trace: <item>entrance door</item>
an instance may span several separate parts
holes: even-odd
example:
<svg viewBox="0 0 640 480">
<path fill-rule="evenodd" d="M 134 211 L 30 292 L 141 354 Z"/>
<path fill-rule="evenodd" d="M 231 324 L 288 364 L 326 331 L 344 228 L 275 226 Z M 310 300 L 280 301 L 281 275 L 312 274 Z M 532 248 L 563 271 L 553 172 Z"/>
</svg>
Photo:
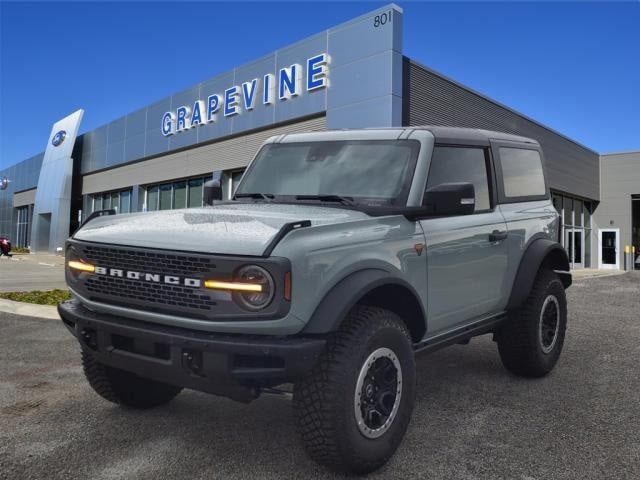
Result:
<svg viewBox="0 0 640 480">
<path fill-rule="evenodd" d="M 565 231 L 565 247 L 567 251 L 571 265 L 571 268 L 583 268 L 584 264 L 583 257 L 584 259 L 584 231 L 581 229 L 575 229 L 567 228 Z"/>
<path fill-rule="evenodd" d="M 619 229 L 599 229 L 599 268 L 604 269 L 620 269 L 619 260 Z"/>
</svg>

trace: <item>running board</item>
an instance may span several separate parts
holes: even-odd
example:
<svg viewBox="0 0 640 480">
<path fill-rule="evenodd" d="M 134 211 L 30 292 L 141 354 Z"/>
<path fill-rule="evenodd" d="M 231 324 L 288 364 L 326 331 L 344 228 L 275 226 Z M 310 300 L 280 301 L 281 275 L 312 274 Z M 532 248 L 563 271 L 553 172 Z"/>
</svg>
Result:
<svg viewBox="0 0 640 480">
<path fill-rule="evenodd" d="M 416 353 L 423 352 L 432 352 L 450 345 L 466 341 L 473 337 L 491 332 L 507 318 L 506 312 L 495 316 L 490 317 L 441 335 L 424 340 L 414 345 L 414 350 Z"/>
</svg>

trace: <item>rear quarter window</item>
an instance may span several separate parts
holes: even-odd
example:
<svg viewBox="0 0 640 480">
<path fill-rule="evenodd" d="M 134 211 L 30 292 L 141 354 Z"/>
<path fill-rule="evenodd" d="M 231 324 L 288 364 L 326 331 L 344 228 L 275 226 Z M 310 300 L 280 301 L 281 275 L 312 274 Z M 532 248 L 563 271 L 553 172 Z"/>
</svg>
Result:
<svg viewBox="0 0 640 480">
<path fill-rule="evenodd" d="M 514 198 L 527 197 L 538 197 L 546 195 L 546 188 L 541 157 L 537 150 L 507 147 L 499 147 L 499 154 L 503 180 L 504 196 Z"/>
</svg>

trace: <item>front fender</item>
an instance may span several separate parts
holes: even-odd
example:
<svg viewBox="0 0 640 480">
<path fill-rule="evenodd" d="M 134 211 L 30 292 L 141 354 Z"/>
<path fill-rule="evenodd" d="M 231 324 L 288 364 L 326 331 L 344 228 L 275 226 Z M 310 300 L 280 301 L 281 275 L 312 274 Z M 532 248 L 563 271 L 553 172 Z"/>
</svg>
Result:
<svg viewBox="0 0 640 480">
<path fill-rule="evenodd" d="M 348 275 L 331 288 L 316 308 L 308 323 L 301 333 L 306 334 L 321 334 L 336 331 L 347 314 L 365 295 L 378 287 L 389 285 L 395 285 L 403 287 L 412 293 L 418 302 L 419 297 L 413 287 L 401 278 L 390 276 L 388 271 L 377 269 L 363 269 Z M 426 318 L 422 306 L 421 304 L 422 318 Z"/>
</svg>

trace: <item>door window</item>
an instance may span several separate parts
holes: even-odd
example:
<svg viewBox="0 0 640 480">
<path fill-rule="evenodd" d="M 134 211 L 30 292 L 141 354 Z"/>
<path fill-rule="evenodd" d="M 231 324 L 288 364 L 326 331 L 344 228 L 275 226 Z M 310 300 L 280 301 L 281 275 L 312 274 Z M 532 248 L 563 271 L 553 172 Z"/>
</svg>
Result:
<svg viewBox="0 0 640 480">
<path fill-rule="evenodd" d="M 486 151 L 481 148 L 436 146 L 433 152 L 427 183 L 427 189 L 431 188 L 444 183 L 455 183 L 464 182 L 473 183 L 475 190 L 475 212 L 490 210 L 491 208 Z"/>
</svg>

